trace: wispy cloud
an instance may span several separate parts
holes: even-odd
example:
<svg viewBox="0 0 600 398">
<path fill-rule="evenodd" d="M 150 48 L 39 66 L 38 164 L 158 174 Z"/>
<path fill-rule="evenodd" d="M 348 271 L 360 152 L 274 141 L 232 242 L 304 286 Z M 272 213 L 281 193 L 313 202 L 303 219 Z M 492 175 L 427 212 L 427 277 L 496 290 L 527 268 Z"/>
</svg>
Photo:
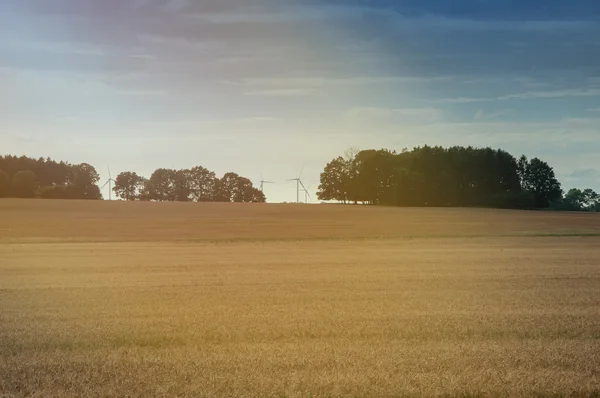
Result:
<svg viewBox="0 0 600 398">
<path fill-rule="evenodd" d="M 600 175 L 600 173 L 598 170 L 591 168 L 586 168 L 588 169 L 575 170 L 568 174 L 569 177 L 578 179 L 583 178 L 595 177 L 599 175 Z"/>
<path fill-rule="evenodd" d="M 270 89 L 251 91 L 244 93 L 245 95 L 260 96 L 307 96 L 316 94 L 316 91 L 314 89 L 296 88 L 281 88 L 279 89 Z"/>
<path fill-rule="evenodd" d="M 560 98 L 597 96 L 600 96 L 600 88 L 597 89 L 571 89 L 559 90 L 537 91 L 533 91 L 502 96 L 497 98 L 499 100 L 505 100 L 518 99 L 522 100 L 533 99 Z"/>
<path fill-rule="evenodd" d="M 138 90 L 129 89 L 125 90 L 115 90 L 115 93 L 119 95 L 126 96 L 135 96 L 150 97 L 163 96 L 167 95 L 167 91 L 157 90 Z"/>
<path fill-rule="evenodd" d="M 483 109 L 479 109 L 474 116 L 472 120 L 478 121 L 495 119 L 508 116 L 514 113 L 514 110 L 510 109 L 504 109 L 493 111 L 484 111 Z"/>
<path fill-rule="evenodd" d="M 422 124 L 424 125 L 431 124 L 438 122 L 443 118 L 443 111 L 435 108 L 396 108 L 374 107 L 360 107 L 348 110 L 344 112 L 344 118 L 352 124 L 357 125 L 387 126 Z"/>
<path fill-rule="evenodd" d="M 521 100 L 532 100 L 549 99 L 562 98 L 585 97 L 593 97 L 600 96 L 600 88 L 594 88 L 592 89 L 569 89 L 557 90 L 535 91 L 531 91 L 492 97 L 456 97 L 452 98 L 430 99 L 428 102 L 456 104 L 461 104 L 496 101 Z"/>
</svg>

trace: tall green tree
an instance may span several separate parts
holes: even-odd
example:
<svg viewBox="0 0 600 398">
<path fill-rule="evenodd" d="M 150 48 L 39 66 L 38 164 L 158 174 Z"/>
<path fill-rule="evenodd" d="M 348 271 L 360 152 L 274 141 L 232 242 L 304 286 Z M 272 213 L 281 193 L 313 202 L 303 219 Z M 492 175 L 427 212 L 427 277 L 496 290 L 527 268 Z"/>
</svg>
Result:
<svg viewBox="0 0 600 398">
<path fill-rule="evenodd" d="M 185 169 L 181 170 L 177 170 L 174 176 L 174 189 L 175 201 L 184 202 L 188 202 L 192 200 L 191 177 L 190 170 Z"/>
<path fill-rule="evenodd" d="M 102 198 L 102 197 L 98 184 L 100 177 L 98 173 L 94 167 L 87 163 L 83 163 L 73 167 L 69 183 L 70 187 L 68 187 L 75 199 L 80 199 L 97 200 Z"/>
<path fill-rule="evenodd" d="M 139 200 L 142 201 L 158 201 L 158 199 L 156 193 L 156 189 L 153 182 L 149 179 L 145 179 L 143 188 L 141 192 L 140 191 Z"/>
<path fill-rule="evenodd" d="M 198 202 L 208 202 L 213 200 L 216 194 L 217 178 L 215 173 L 203 167 L 199 166 L 191 169 L 187 172 L 187 174 L 189 181 L 190 196 L 193 201 Z"/>
<path fill-rule="evenodd" d="M 266 203 L 266 197 L 264 193 L 259 189 L 255 187 L 252 187 L 251 191 L 248 196 L 248 202 L 253 203 Z"/>
<path fill-rule="evenodd" d="M 222 177 L 217 185 L 217 191 L 215 197 L 216 201 L 223 202 L 235 202 L 239 201 L 238 186 L 238 179 L 241 177 L 237 174 L 232 172 L 228 172 Z"/>
<path fill-rule="evenodd" d="M 0 170 L 0 198 L 7 197 L 9 196 L 11 187 L 10 178 L 8 173 L 3 170 Z"/>
<path fill-rule="evenodd" d="M 229 172 L 224 175 L 216 184 L 216 190 L 215 201 L 222 202 L 229 202 L 246 203 L 257 202 L 262 203 L 266 201 L 264 194 L 259 190 L 255 188 L 250 180 L 235 173 Z"/>
<path fill-rule="evenodd" d="M 600 206 L 600 195 L 591 189 L 587 188 L 589 189 L 585 189 L 582 193 L 582 203 L 585 210 L 597 211 Z"/>
<path fill-rule="evenodd" d="M 366 203 L 375 204 L 394 204 L 395 196 L 395 189 L 397 189 L 396 161 L 395 152 L 385 149 L 380 150 L 367 150 L 358 152 L 354 158 L 351 167 L 354 171 L 352 182 L 353 199 Z"/>
<path fill-rule="evenodd" d="M 569 190 L 561 200 L 553 203 L 553 207 L 559 210 L 576 211 L 591 211 L 595 212 L 600 210 L 600 195 L 591 189 L 587 189 L 583 190 L 574 188 Z"/>
<path fill-rule="evenodd" d="M 124 200 L 131 201 L 140 199 L 146 183 L 146 179 L 133 172 L 123 172 L 116 176 L 115 183 L 113 189 L 114 193 L 119 197 Z"/>
<path fill-rule="evenodd" d="M 266 199 L 263 192 L 253 186 L 253 183 L 248 178 L 242 177 L 238 177 L 236 184 L 236 190 L 235 194 L 233 198 L 234 202 L 245 203 L 264 203 Z"/>
<path fill-rule="evenodd" d="M 518 164 L 522 189 L 527 192 L 531 192 L 534 196 L 535 204 L 536 208 L 548 208 L 553 202 L 561 199 L 563 193 L 560 182 L 556 178 L 553 168 L 543 161 L 538 158 L 534 158 L 528 161 L 526 157 L 522 156 Z"/>
<path fill-rule="evenodd" d="M 24 170 L 16 173 L 13 180 L 13 192 L 17 198 L 31 198 L 35 197 L 37 187 L 36 176 L 32 171 L 28 170 Z"/>
<path fill-rule="evenodd" d="M 341 156 L 334 159 L 326 165 L 324 170 L 321 174 L 320 179 L 320 184 L 318 188 L 317 197 L 319 200 L 332 201 L 341 201 L 345 202 L 349 200 L 350 182 L 350 164 Z"/>
<path fill-rule="evenodd" d="M 151 175 L 147 189 L 149 189 L 148 196 L 150 200 L 163 201 L 176 201 L 179 197 L 178 187 L 177 185 L 180 178 L 177 171 L 172 169 L 159 168 Z"/>
</svg>

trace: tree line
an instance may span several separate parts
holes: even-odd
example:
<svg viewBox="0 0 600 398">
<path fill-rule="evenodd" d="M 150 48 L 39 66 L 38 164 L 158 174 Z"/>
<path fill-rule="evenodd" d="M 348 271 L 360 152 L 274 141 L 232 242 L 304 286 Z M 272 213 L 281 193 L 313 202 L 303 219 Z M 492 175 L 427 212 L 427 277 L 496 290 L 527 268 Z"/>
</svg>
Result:
<svg viewBox="0 0 600 398">
<path fill-rule="evenodd" d="M 409 150 L 403 150 L 399 153 L 389 149 L 351 150 L 329 162 L 321 174 L 317 196 L 319 200 L 397 206 L 418 206 L 487 207 L 517 209 L 548 209 L 582 211 L 600 211 L 600 197 L 591 189 L 582 190 L 572 189 L 565 195 L 552 167 L 538 158 L 529 159 L 524 155 L 518 159 L 502 149 L 464 147 L 456 146 L 448 148 L 427 145 Z"/>
<path fill-rule="evenodd" d="M 350 151 L 328 163 L 321 174 L 317 195 L 320 200 L 398 206 L 429 206 L 490 207 L 520 209 L 549 209 L 573 211 L 600 211 L 600 196 L 591 189 L 572 189 L 565 193 L 555 175 L 553 168 L 539 158 L 529 159 L 524 155 L 517 159 L 507 152 L 500 149 L 464 147 L 457 146 L 448 148 L 425 146 L 399 152 L 385 149 L 377 150 Z M 159 168 L 147 179 L 133 172 L 121 172 L 114 181 L 113 192 L 122 199 L 148 201 L 225 202 L 265 202 L 265 196 L 250 180 L 230 171 L 219 178 L 213 171 L 200 166 L 181 170 Z M 23 156 L 0 156 L 0 197 L 64 199 L 103 199 L 98 184 L 100 178 L 95 168 L 87 163 L 76 164 L 44 158 L 35 159 Z"/>
<path fill-rule="evenodd" d="M 35 159 L 26 157 L 6 156 L 0 156 L 0 197 L 32 198 L 65 199 L 101 199 L 100 189 L 97 184 L 100 178 L 95 168 L 87 163 L 77 164 L 71 164 L 63 161 L 58 162 L 48 158 Z"/>
<path fill-rule="evenodd" d="M 250 180 L 231 171 L 219 179 L 215 173 L 203 167 L 198 166 L 190 169 L 176 170 L 159 168 L 147 179 L 133 172 L 124 172 L 119 174 L 114 181 L 113 190 L 117 196 L 125 200 L 160 201 L 227 202 L 266 202 L 265 194 L 253 186 Z M 10 156 L 0 156 L 0 198 L 86 199 L 93 200 L 103 199 L 99 185 L 100 176 L 94 167 L 86 163 L 76 164 L 44 158 L 35 159 L 24 156 Z"/>
<path fill-rule="evenodd" d="M 116 178 L 113 190 L 117 196 L 124 200 L 157 201 L 204 202 L 223 202 L 264 203 L 266 199 L 264 194 L 259 189 L 255 188 L 250 180 L 235 173 L 229 172 L 218 178 L 215 173 L 201 166 L 179 170 L 160 168 L 154 171 L 148 180 L 134 172 L 129 171 L 120 173 Z"/>
</svg>

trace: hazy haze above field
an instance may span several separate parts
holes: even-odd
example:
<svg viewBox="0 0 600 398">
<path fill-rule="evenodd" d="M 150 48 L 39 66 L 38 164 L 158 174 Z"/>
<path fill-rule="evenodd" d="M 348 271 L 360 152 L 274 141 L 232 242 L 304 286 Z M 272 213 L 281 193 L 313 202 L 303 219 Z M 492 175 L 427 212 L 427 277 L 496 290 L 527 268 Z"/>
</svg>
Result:
<svg viewBox="0 0 600 398">
<path fill-rule="evenodd" d="M 267 179 L 283 182 L 266 190 L 269 201 L 295 201 L 294 185 L 283 180 L 295 177 L 305 164 L 304 181 L 315 189 L 324 164 L 348 147 L 401 149 L 421 144 L 499 146 L 513 153 L 540 156 L 554 166 L 564 187 L 600 188 L 600 166 L 593 165 L 600 151 L 600 4 L 597 0 L 563 1 L 410 0 L 406 1 L 316 0 L 277 1 L 219 0 L 197 1 L 176 0 L 3 0 L 0 4 L 0 116 L 2 120 L 2 153 L 42 156 L 94 164 L 106 179 L 106 163 L 116 172 L 130 169 L 148 177 L 156 167 L 180 168 L 202 165 L 219 173 L 235 171 L 257 181 L 261 171 Z"/>
</svg>

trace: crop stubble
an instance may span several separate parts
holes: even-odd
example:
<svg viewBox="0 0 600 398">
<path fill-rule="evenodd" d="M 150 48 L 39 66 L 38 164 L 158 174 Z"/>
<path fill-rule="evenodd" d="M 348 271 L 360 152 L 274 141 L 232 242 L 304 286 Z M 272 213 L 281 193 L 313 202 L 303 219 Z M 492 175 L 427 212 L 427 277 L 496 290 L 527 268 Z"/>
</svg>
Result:
<svg viewBox="0 0 600 398">
<path fill-rule="evenodd" d="M 595 215 L 455 209 L 395 209 L 342 206 L 245 205 L 16 201 L 0 201 L 0 396 L 370 396 L 492 394 L 529 395 L 598 393 L 600 378 L 600 219 Z"/>
</svg>

